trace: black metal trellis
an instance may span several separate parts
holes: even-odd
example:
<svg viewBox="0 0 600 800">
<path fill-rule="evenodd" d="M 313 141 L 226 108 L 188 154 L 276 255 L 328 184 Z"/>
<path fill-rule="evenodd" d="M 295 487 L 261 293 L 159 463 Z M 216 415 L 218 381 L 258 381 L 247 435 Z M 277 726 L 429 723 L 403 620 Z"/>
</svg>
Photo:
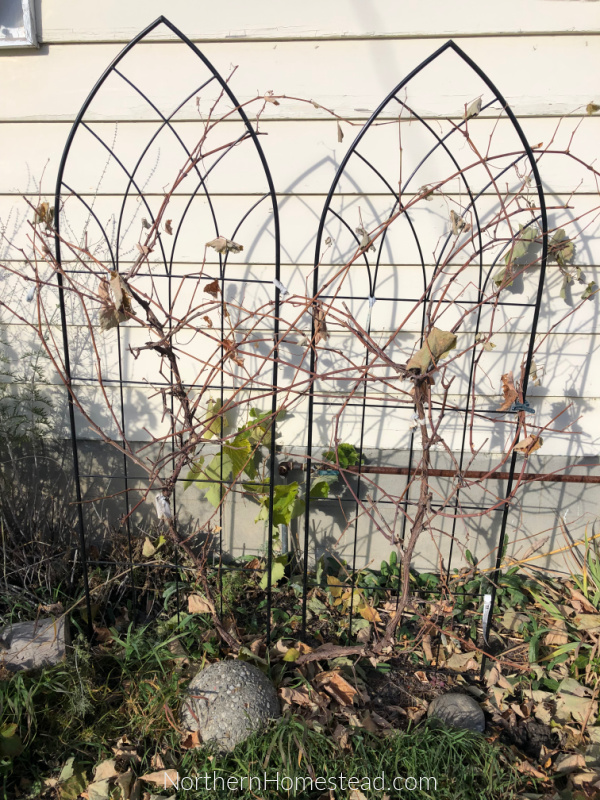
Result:
<svg viewBox="0 0 600 800">
<path fill-rule="evenodd" d="M 505 100 L 487 76 L 452 40 L 437 50 L 394 88 L 363 127 L 341 163 L 328 194 L 317 232 L 311 297 L 320 303 L 360 299 L 356 293 L 339 291 L 333 294 L 321 285 L 324 241 L 332 219 L 349 241 L 347 255 L 361 243 L 346 211 L 335 206 L 340 184 L 356 162 L 367 169 L 391 204 L 376 220 L 380 224 L 389 224 L 376 241 L 374 261 L 366 247 L 351 270 L 365 273 L 369 292 L 362 299 L 367 309 L 366 333 L 371 336 L 374 310 L 383 303 L 412 303 L 420 306 L 420 344 L 429 330 L 428 306 L 434 299 L 433 280 L 451 243 L 452 234 L 448 232 L 434 263 L 428 264 L 412 209 L 406 208 L 402 198 L 415 190 L 421 169 L 441 154 L 454 168 L 467 198 L 460 215 L 472 215 L 477 263 L 476 298 L 460 300 L 477 308 L 475 328 L 470 333 L 477 337 L 485 305 L 530 309 L 532 316 L 521 393 L 525 403 L 544 284 L 547 255 L 547 214 L 538 166 L 523 131 Z M 126 206 L 135 192 L 153 224 L 154 215 L 140 178 L 140 168 L 158 137 L 168 133 L 187 157 L 193 158 L 175 125 L 177 113 L 198 94 L 215 82 L 229 99 L 245 130 L 205 173 L 196 167 L 197 184 L 187 203 L 169 253 L 161 234 L 157 240 L 159 260 L 154 260 L 138 277 L 154 277 L 156 267 L 162 268 L 167 284 L 169 308 L 176 247 L 182 235 L 183 223 L 198 197 L 206 199 L 216 236 L 224 234 L 233 240 L 252 213 L 270 201 L 273 212 L 272 278 L 280 282 L 280 237 L 277 201 L 272 177 L 256 131 L 225 81 L 190 40 L 162 16 L 129 43 L 102 75 L 83 105 L 68 136 L 58 172 L 55 197 L 56 256 L 66 275 L 85 273 L 61 260 L 61 222 L 67 201 L 73 198 L 83 206 L 103 238 L 106 262 L 116 271 L 123 267 L 127 231 Z M 400 96 L 409 83 L 445 53 L 457 55 L 482 82 L 490 96 L 481 107 L 507 116 L 523 150 L 495 175 L 495 181 L 525 161 L 534 177 L 538 206 L 526 225 L 539 225 L 543 243 L 534 303 L 515 302 L 510 295 L 494 301 L 484 299 L 502 253 L 498 254 L 491 265 L 484 264 L 485 249 L 479 207 L 493 180 L 475 187 L 454 153 L 452 145 L 460 140 L 468 121 L 457 122 L 443 135 Z M 133 48 L 161 24 L 169 28 L 197 59 L 199 66 L 209 74 L 167 114 L 127 73 L 126 58 Z M 155 115 L 158 127 L 131 166 L 97 133 L 85 114 L 108 80 L 115 78 L 131 89 Z M 65 175 L 73 143 L 85 131 L 125 176 L 126 184 L 116 216 L 116 235 L 112 238 L 100 214 Z M 353 401 L 319 391 L 309 382 L 305 472 L 306 481 L 302 552 L 303 560 L 302 635 L 306 636 L 309 584 L 311 513 L 317 501 L 311 500 L 309 489 L 317 445 L 327 444 L 316 437 L 318 408 L 334 408 L 336 403 L 357 410 L 360 420 L 357 448 L 361 456 L 368 450 L 366 420 L 369 409 L 381 408 L 382 416 L 393 407 L 393 399 L 375 403 L 369 398 L 366 379 Z M 211 190 L 212 172 L 233 149 L 249 137 L 264 171 L 267 191 L 247 209 L 237 223 L 222 230 Z M 385 119 L 393 106 L 400 116 L 406 112 L 431 143 L 422 158 L 396 192 L 385 173 L 358 149 L 373 128 Z M 124 506 L 131 573 L 134 569 L 129 491 L 136 478 L 132 477 L 127 457 L 123 452 L 121 472 L 106 474 L 80 470 L 80 446 L 73 397 L 69 394 L 69 416 L 75 476 L 80 544 L 90 635 L 92 631 L 90 588 L 87 581 L 88 556 L 81 481 L 95 479 L 124 481 Z M 387 297 L 381 290 L 380 274 L 384 268 L 386 251 L 393 250 L 392 227 L 396 217 L 406 222 L 406 236 L 412 239 L 424 282 L 421 294 L 410 285 Z M 277 474 L 275 425 L 278 409 L 279 378 L 277 357 L 279 341 L 280 289 L 274 281 L 255 277 L 235 278 L 227 271 L 228 255 L 220 255 L 217 275 L 223 299 L 228 285 L 241 281 L 268 286 L 274 305 L 272 336 L 274 340 L 271 403 L 272 425 L 269 459 L 270 476 Z M 493 607 L 506 534 L 511 495 L 517 469 L 517 454 L 512 452 L 508 470 L 501 478 L 506 481 L 495 567 L 490 580 Z M 128 430 L 125 391 L 148 384 L 127 376 L 123 366 L 124 343 L 121 328 L 117 327 L 118 377 L 105 379 L 104 384 L 117 386 L 121 430 Z M 475 349 L 470 356 L 465 401 L 450 410 L 461 420 L 458 473 L 464 470 L 469 417 L 474 411 L 471 397 L 475 379 Z M 72 350 L 62 276 L 58 273 L 66 384 L 94 382 L 78 368 L 72 369 Z M 407 489 L 418 470 L 416 446 L 412 432 L 407 447 L 408 465 L 397 469 L 406 479 L 400 503 L 404 511 L 400 540 L 405 537 L 410 497 Z M 454 499 L 449 551 L 445 566 L 447 577 L 452 569 L 458 507 L 484 512 L 482 505 L 461 503 L 459 488 Z M 270 480 L 267 543 L 267 573 L 271 575 L 274 553 L 273 530 L 274 480 Z M 352 591 L 357 570 L 359 501 L 344 501 L 355 506 L 350 571 Z M 239 388 L 234 381 L 226 382 L 222 371 L 220 381 L 208 387 L 217 392 L 223 405 L 225 393 Z M 369 467 L 356 467 L 356 498 L 362 497 Z M 267 641 L 271 633 L 272 589 L 270 580 L 266 583 Z M 309 374 L 316 377 L 318 365 L 317 348 L 310 347 Z M 223 553 L 223 510 L 220 506 L 219 559 Z M 365 373 L 377 359 L 365 348 L 364 361 Z M 179 563 L 164 565 L 173 571 L 178 586 Z M 352 632 L 353 602 L 349 606 L 349 628 Z M 497 409 L 485 408 L 486 415 L 498 415 Z M 485 634 L 487 640 L 492 619 L 489 614 Z M 338 258 L 342 259 L 344 249 L 336 244 Z M 222 314 L 220 334 L 224 338 L 224 318 Z M 392 254 L 387 265 L 397 267 Z M 181 279 L 197 280 L 195 274 Z M 316 333 L 313 315 L 312 340 Z M 378 500 L 382 507 L 390 501 Z"/>
<path fill-rule="evenodd" d="M 66 275 L 81 275 L 85 270 L 72 269 L 63 262 L 61 254 L 61 219 L 64 215 L 66 201 L 75 198 L 84 207 L 95 224 L 105 246 L 104 256 L 117 272 L 122 261 L 126 204 L 134 190 L 153 224 L 155 220 L 139 176 L 139 168 L 156 139 L 163 133 L 171 134 L 184 155 L 193 163 L 192 154 L 174 125 L 176 115 L 186 104 L 211 84 L 217 84 L 220 93 L 233 104 L 232 114 L 243 123 L 243 133 L 229 145 L 210 167 L 202 172 L 197 162 L 194 166 L 197 183 L 185 207 L 174 235 L 170 256 L 159 231 L 157 238 L 161 261 L 148 263 L 148 275 L 141 273 L 140 277 L 152 277 L 157 266 L 161 266 L 167 279 L 169 309 L 172 303 L 171 284 L 176 248 L 188 213 L 196 199 L 201 196 L 208 202 L 215 238 L 224 235 L 233 240 L 255 209 L 268 198 L 272 207 L 273 251 L 271 260 L 273 273 L 270 280 L 249 279 L 251 283 L 263 284 L 268 287 L 274 302 L 273 331 L 274 344 L 272 386 L 277 387 L 277 350 L 279 315 L 280 239 L 278 207 L 271 173 L 256 132 L 228 84 L 193 43 L 167 19 L 161 16 L 131 41 L 107 68 L 86 99 L 70 131 L 59 166 L 55 196 L 56 258 Z M 207 75 L 169 114 L 162 112 L 145 91 L 126 75 L 127 57 L 138 44 L 161 25 L 169 29 L 196 58 L 196 66 Z M 131 89 L 158 118 L 158 126 L 130 171 L 112 146 L 95 132 L 86 118 L 86 113 L 107 82 L 116 76 Z M 127 184 L 121 198 L 115 237 L 113 241 L 92 203 L 88 203 L 81 192 L 65 181 L 65 171 L 74 141 L 82 131 L 87 131 L 125 175 Z M 257 200 L 253 198 L 249 207 L 235 225 L 226 231 L 220 229 L 212 195 L 208 188 L 212 172 L 234 148 L 246 139 L 250 139 L 262 167 L 267 191 Z M 83 507 L 82 480 L 99 478 L 111 480 L 117 478 L 124 480 L 125 515 L 130 569 L 133 574 L 131 515 L 129 493 L 132 481 L 127 456 L 123 451 L 122 473 L 112 475 L 84 474 L 81 469 L 74 399 L 70 390 L 74 381 L 95 383 L 95 376 L 73 373 L 63 278 L 58 271 L 59 298 L 64 352 L 64 372 L 69 393 L 68 400 L 81 557 L 87 608 L 88 634 L 92 636 L 92 619 L 88 567 L 89 562 Z M 105 384 L 114 383 L 118 386 L 121 430 L 125 433 L 128 426 L 124 386 L 147 385 L 146 381 L 132 381 L 124 376 L 121 328 L 117 325 L 118 379 L 104 379 Z M 227 274 L 229 252 L 219 253 L 218 278 L 223 299 L 228 284 L 242 281 Z M 267 568 L 271 572 L 273 546 L 273 481 L 269 481 L 269 500 Z M 274 475 L 277 398 L 273 391 L 271 403 L 271 422 L 270 473 Z M 217 391 L 222 405 L 225 391 L 237 387 L 226 385 L 221 370 L 219 382 L 202 388 Z M 219 506 L 219 564 L 223 551 L 223 509 Z M 177 586 L 177 605 L 179 614 L 179 563 L 164 566 L 174 569 Z M 223 358 L 224 314 L 221 314 L 221 338 L 220 353 Z M 270 618 L 271 588 L 269 584 L 267 592 L 267 618 Z M 223 447 L 221 443 L 221 480 L 223 476 Z M 176 489 L 173 494 L 173 504 L 176 513 Z M 170 411 L 173 416 L 173 397 L 171 393 Z M 213 280 L 213 275 L 202 279 Z M 121 443 L 125 452 L 125 439 Z"/>
<path fill-rule="evenodd" d="M 460 211 L 461 215 L 472 212 L 478 245 L 478 267 L 477 320 L 474 335 L 479 335 L 482 309 L 485 302 L 484 293 L 499 258 L 485 271 L 483 259 L 484 249 L 477 203 L 492 181 L 478 190 L 472 190 L 468 176 L 459 165 L 450 148 L 467 124 L 466 119 L 454 124 L 448 133 L 442 136 L 420 115 L 410 108 L 399 96 L 411 81 L 445 53 L 453 53 L 474 71 L 494 99 L 483 103 L 482 111 L 496 104 L 511 122 L 524 151 L 503 170 L 500 175 L 512 168 L 521 160 L 526 159 L 534 178 L 539 207 L 537 216 L 527 224 L 540 223 L 543 243 L 535 302 L 522 305 L 534 308 L 521 391 L 525 402 L 544 284 L 547 256 L 547 215 L 541 180 L 534 155 L 522 129 L 510 108 L 496 87 L 480 69 L 453 41 L 449 41 L 418 66 L 389 93 L 361 130 L 341 162 L 328 194 L 319 223 L 315 251 L 312 296 L 325 304 L 328 299 L 352 299 L 352 295 L 325 290 L 319 285 L 323 258 L 323 243 L 332 218 L 339 223 L 338 229 L 349 234 L 348 254 L 361 245 L 360 231 L 355 231 L 345 215 L 332 207 L 340 181 L 358 159 L 379 179 L 382 188 L 393 200 L 388 221 L 399 211 L 408 223 L 409 234 L 413 236 L 420 261 L 423 281 L 423 295 L 409 291 L 410 302 L 422 303 L 420 341 L 421 347 L 430 328 L 427 319 L 427 307 L 431 300 L 433 278 L 427 278 L 424 254 L 412 215 L 403 205 L 402 197 L 407 192 L 416 188 L 414 180 L 432 155 L 441 150 L 448 156 L 465 188 L 469 203 Z M 396 192 L 388 180 L 358 149 L 373 128 L 394 105 L 409 112 L 411 120 L 419 123 L 425 135 L 430 135 L 433 144 Z M 306 512 L 304 522 L 304 595 L 302 625 L 306 632 L 307 619 L 308 559 L 311 520 L 310 507 L 312 502 L 309 489 L 313 457 L 313 436 L 316 406 L 345 406 L 346 401 L 337 402 L 334 397 L 319 401 L 312 383 L 309 390 L 308 430 L 306 474 Z M 389 228 L 385 228 L 376 244 L 373 271 L 369 256 L 370 246 L 364 250 L 352 268 L 367 271 L 369 289 L 366 331 L 371 334 L 372 310 L 379 301 L 377 280 Z M 492 613 L 505 540 L 510 498 L 516 470 L 517 454 L 513 451 L 507 476 L 496 562 L 491 578 Z M 463 420 L 458 473 L 463 470 L 475 364 L 475 349 L 472 350 L 465 406 L 453 409 Z M 406 475 L 403 505 L 404 511 L 401 539 L 405 537 L 409 503 L 407 491 L 415 470 L 415 432 L 410 437 L 408 468 L 390 471 Z M 365 419 L 368 406 L 366 379 L 362 385 L 362 399 L 354 404 L 361 416 L 358 450 L 361 456 L 365 448 Z M 357 554 L 359 503 L 354 501 L 355 510 L 350 571 L 353 589 Z M 454 516 L 445 573 L 450 575 L 457 520 Z M 357 473 L 356 498 L 360 496 L 362 476 L 371 470 L 360 465 L 352 470 Z M 439 270 L 442 257 L 452 235 L 448 233 L 434 265 L 434 273 Z M 316 370 L 316 350 L 312 348 L 310 360 L 310 373 Z M 491 612 L 484 626 L 484 638 L 488 639 L 492 618 Z M 398 302 L 407 298 L 398 296 L 384 298 L 389 302 Z M 455 494 L 454 509 L 458 511 L 460 488 Z M 393 401 L 373 405 L 389 410 Z M 365 348 L 365 368 L 369 366 L 370 350 Z M 374 226 L 386 221 L 375 215 Z M 352 627 L 353 603 L 350 603 L 349 616 Z M 313 318 L 311 336 L 315 337 L 315 322 Z M 496 409 L 487 409 L 486 414 L 497 414 Z M 504 304 L 496 299 L 493 304 Z"/>
</svg>

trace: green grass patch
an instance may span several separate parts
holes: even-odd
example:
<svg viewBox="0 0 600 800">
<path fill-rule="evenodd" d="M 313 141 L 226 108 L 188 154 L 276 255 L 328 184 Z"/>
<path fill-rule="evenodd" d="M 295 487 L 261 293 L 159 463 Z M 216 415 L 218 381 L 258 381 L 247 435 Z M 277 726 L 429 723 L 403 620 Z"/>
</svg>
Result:
<svg viewBox="0 0 600 800">
<path fill-rule="evenodd" d="M 438 800 L 507 800 L 518 797 L 519 777 L 500 749 L 489 744 L 482 736 L 426 723 L 408 731 L 380 737 L 361 729 L 351 729 L 347 749 L 343 750 L 329 732 L 314 725 L 310 727 L 303 719 L 292 717 L 283 719 L 264 732 L 239 745 L 230 755 L 213 756 L 206 750 L 189 751 L 180 762 L 180 793 L 189 785 L 198 786 L 198 797 L 209 796 L 222 800 L 233 795 L 241 800 L 272 800 L 283 797 L 319 798 L 333 788 L 335 798 L 348 798 L 352 789 L 360 790 L 367 798 L 380 798 L 387 793 L 391 798 L 408 796 L 420 800 L 431 798 Z M 394 791 L 393 780 L 400 778 Z M 250 789 L 251 776 L 255 781 Z M 406 784 L 401 782 L 413 778 Z"/>
</svg>

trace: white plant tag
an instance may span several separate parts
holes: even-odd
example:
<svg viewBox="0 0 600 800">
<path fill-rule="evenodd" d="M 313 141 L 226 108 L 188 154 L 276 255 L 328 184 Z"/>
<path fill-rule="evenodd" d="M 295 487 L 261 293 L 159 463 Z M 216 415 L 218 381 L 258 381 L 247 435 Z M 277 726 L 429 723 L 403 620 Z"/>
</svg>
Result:
<svg viewBox="0 0 600 800">
<path fill-rule="evenodd" d="M 172 514 L 170 506 L 168 499 L 161 494 L 157 494 L 155 497 L 155 503 L 157 515 L 159 519 L 169 520 L 172 519 Z"/>
</svg>

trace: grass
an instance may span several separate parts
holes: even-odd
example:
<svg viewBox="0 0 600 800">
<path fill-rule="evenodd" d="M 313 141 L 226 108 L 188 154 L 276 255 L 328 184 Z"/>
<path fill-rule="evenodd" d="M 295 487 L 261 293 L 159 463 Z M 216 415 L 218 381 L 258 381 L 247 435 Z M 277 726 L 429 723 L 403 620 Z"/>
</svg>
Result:
<svg viewBox="0 0 600 800">
<path fill-rule="evenodd" d="M 56 777 L 67 759 L 73 756 L 91 781 L 94 765 L 113 755 L 111 748 L 123 735 L 136 746 L 141 759 L 135 770 L 138 776 L 155 770 L 151 759 L 160 754 L 167 766 L 176 768 L 181 778 L 216 774 L 226 780 L 222 789 L 218 781 L 210 796 L 218 800 L 232 795 L 226 779 L 264 776 L 273 781 L 279 774 L 280 788 L 270 783 L 256 792 L 256 785 L 234 793 L 241 800 L 268 800 L 284 796 L 314 798 L 322 796 L 321 785 L 313 792 L 304 787 L 304 778 L 336 779 L 335 797 L 349 797 L 349 784 L 340 785 L 339 775 L 362 779 L 350 788 L 361 788 L 366 798 L 381 797 L 380 785 L 372 782 L 383 773 L 390 782 L 394 777 L 435 778 L 438 786 L 409 791 L 412 798 L 509 800 L 517 797 L 518 777 L 499 748 L 491 746 L 480 736 L 425 724 L 382 738 L 360 728 L 346 728 L 348 738 L 345 749 L 320 722 L 290 715 L 238 746 L 233 753 L 219 758 L 206 749 L 183 751 L 173 723 L 188 676 L 202 667 L 200 658 L 184 672 L 170 650 L 177 639 L 190 641 L 192 620 L 187 619 L 168 637 L 154 628 L 130 629 L 120 637 L 116 635 L 109 652 L 92 655 L 82 641 L 76 641 L 72 656 L 62 664 L 32 673 L 20 673 L 0 682 L 0 726 L 15 723 L 24 749 L 12 760 L 0 761 L 3 800 L 17 796 L 37 797 L 44 791 L 43 778 Z M 288 785 L 298 788 L 298 792 L 284 792 Z M 368 780 L 376 791 L 366 789 Z"/>
<path fill-rule="evenodd" d="M 283 796 L 311 798 L 322 797 L 324 788 L 334 788 L 334 797 L 347 798 L 351 788 L 360 789 L 367 798 L 382 797 L 382 774 L 391 797 L 405 795 L 422 800 L 434 797 L 438 800 L 505 800 L 518 797 L 519 778 L 500 751 L 475 734 L 426 724 L 382 738 L 361 729 L 351 729 L 347 750 L 343 750 L 327 731 L 309 727 L 303 719 L 292 716 L 281 720 L 265 732 L 242 743 L 229 755 L 213 759 L 206 750 L 188 751 L 179 768 L 179 777 L 189 776 L 201 791 L 205 786 L 203 775 L 208 775 L 210 796 L 218 800 L 231 797 L 231 789 L 226 788 L 228 779 L 238 779 L 236 786 L 243 789 L 234 795 L 242 800 L 274 800 Z M 392 790 L 392 781 L 396 778 L 415 778 L 400 795 Z M 251 791 L 248 786 L 250 776 L 263 780 L 260 789 L 255 783 Z M 224 778 L 224 789 L 214 776 Z M 355 784 L 349 784 L 350 777 L 355 779 Z M 322 783 L 315 782 L 320 776 Z"/>
<path fill-rule="evenodd" d="M 92 656 L 83 641 L 76 641 L 72 657 L 57 666 L 29 673 L 17 672 L 8 680 L 0 680 L 0 726 L 15 724 L 22 743 L 22 752 L 10 763 L 0 761 L 0 775 L 5 798 L 13 798 L 15 788 L 24 778 L 32 797 L 41 788 L 43 779 L 57 773 L 69 756 L 92 767 L 99 761 L 112 755 L 111 748 L 121 736 L 126 736 L 137 745 L 142 756 L 140 768 L 149 770 L 151 756 L 161 748 L 178 748 L 179 736 L 170 724 L 166 709 L 176 709 L 181 685 L 185 680 L 178 669 L 169 646 L 178 636 L 160 638 L 155 630 L 130 628 L 121 640 L 117 637 L 112 651 Z"/>
</svg>

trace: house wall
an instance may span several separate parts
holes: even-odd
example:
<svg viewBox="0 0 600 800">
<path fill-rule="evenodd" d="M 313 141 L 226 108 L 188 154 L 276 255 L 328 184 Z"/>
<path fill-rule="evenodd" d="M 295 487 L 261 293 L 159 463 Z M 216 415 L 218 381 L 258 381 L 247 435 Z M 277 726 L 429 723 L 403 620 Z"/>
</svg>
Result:
<svg viewBox="0 0 600 800">
<path fill-rule="evenodd" d="M 60 157 L 71 126 L 91 87 L 125 43 L 164 12 L 201 50 L 223 76 L 237 66 L 230 85 L 241 103 L 268 91 L 287 96 L 265 106 L 260 122 L 261 140 L 279 197 L 282 243 L 282 281 L 300 291 L 311 271 L 318 220 L 334 174 L 360 127 L 396 83 L 449 38 L 453 38 L 500 88 L 532 144 L 553 142 L 557 152 L 569 146 L 585 163 L 597 158 L 600 116 L 587 116 L 586 105 L 599 96 L 600 4 L 592 0 L 512 0 L 503 4 L 469 1 L 458 6 L 436 0 L 395 3 L 384 0 L 287 3 L 230 1 L 224 6 L 206 3 L 107 0 L 92 5 L 71 0 L 37 0 L 38 50 L 0 48 L 0 222 L 5 238 L 0 253 L 5 264 L 20 260 L 14 245 L 26 247 L 31 213 L 22 196 L 35 203 L 52 197 Z M 538 330 L 548 335 L 535 361 L 543 373 L 542 385 L 530 391 L 537 417 L 546 422 L 568 405 L 560 420 L 567 433 L 547 433 L 542 454 L 530 458 L 530 470 L 563 469 L 566 464 L 597 461 L 600 432 L 599 342 L 596 301 L 589 302 L 576 315 L 563 319 L 578 298 L 576 290 L 560 299 L 561 276 L 550 268 Z M 511 517 L 511 545 L 520 557 L 534 545 L 546 552 L 561 547 L 565 525 L 576 539 L 586 525 L 594 525 L 599 494 L 593 486 L 546 484 L 528 490 Z M 587 280 L 599 283 L 598 188 L 594 174 L 564 157 L 547 155 L 540 164 L 552 221 L 582 218 L 573 226 L 584 232 L 576 253 Z M 124 83 L 114 82 L 90 109 L 91 129 L 132 160 L 156 127 L 156 115 Z M 128 72 L 165 109 L 192 81 L 188 50 L 167 30 L 157 29 L 136 50 Z M 448 58 L 423 75 L 410 94 L 411 107 L 433 126 L 450 117 L 459 121 L 481 85 L 461 64 Z M 101 219 L 108 220 L 118 207 L 123 187 L 122 176 L 102 153 L 83 146 L 73 148 L 68 170 Z M 214 191 L 221 219 L 235 221 L 264 189 L 264 176 L 256 159 L 243 153 L 223 167 Z M 507 314 L 501 321 L 487 369 L 490 403 L 500 397 L 500 375 L 517 368 L 527 343 L 531 317 Z M 408 412 L 386 417 L 372 409 L 367 416 L 365 445 L 373 462 L 404 466 L 409 445 Z M 236 260 L 237 276 L 272 278 L 272 217 L 267 207 L 243 240 L 249 255 Z M 160 431 L 161 403 L 138 386 L 124 388 L 129 437 L 139 442 Z M 255 507 L 242 500 L 235 504 L 225 532 L 226 549 L 235 554 L 255 551 L 264 545 L 264 529 L 254 524 Z M 179 161 L 172 150 L 153 148 L 143 166 L 145 193 L 157 203 Z M 348 557 L 353 531 L 344 533 L 339 504 L 315 523 L 313 542 L 317 556 L 323 541 Z M 175 268 L 182 273 L 199 268 L 208 210 L 199 207 L 196 233 L 181 238 Z M 378 188 L 365 177 L 341 187 L 344 206 L 378 215 Z M 399 296 L 420 279 L 413 254 L 407 252 L 400 281 L 395 258 L 381 269 L 384 291 Z M 483 556 L 493 550 L 495 518 L 482 524 L 466 521 L 462 545 Z M 484 115 L 472 126 L 484 143 L 492 133 L 497 143 L 509 149 L 514 134 L 509 124 Z M 193 97 L 177 116 L 176 131 L 191 143 L 209 101 L 198 107 Z M 306 416 L 300 407 L 282 426 L 282 444 L 302 449 L 306 441 Z M 365 563 L 385 555 L 390 546 L 371 527 L 361 531 L 358 557 Z M 139 344 L 139 331 L 122 329 L 125 378 L 145 378 L 149 366 L 128 356 L 126 346 Z M 507 441 L 482 426 L 480 465 L 497 463 Z M 89 441 L 90 474 L 104 474 L 110 461 L 80 418 L 79 435 Z M 29 339 L 26 327 L 1 312 L 16 360 Z M 74 324 L 71 331 L 75 368 L 90 369 L 84 328 Z M 421 138 L 418 126 L 403 124 L 404 167 L 416 161 Z M 382 338 L 391 330 L 401 309 L 382 302 L 377 307 L 374 328 Z M 95 420 L 115 436 L 106 405 L 96 389 L 85 390 Z M 27 288 L 8 276 L 0 285 L 4 297 L 30 313 L 24 299 Z M 448 529 L 421 555 L 423 564 L 434 568 L 449 545 Z M 104 339 L 100 356 L 106 371 L 116 377 L 116 339 L 112 334 Z M 352 279 L 357 315 L 366 314 L 367 292 L 363 274 Z M 317 419 L 319 446 L 331 442 L 331 410 L 324 408 Z M 384 133 L 366 146 L 369 158 L 383 158 L 394 142 Z M 360 419 L 345 415 L 341 439 L 357 442 Z M 408 325 L 402 345 L 409 353 L 419 329 L 418 319 Z M 210 513 L 197 498 L 184 500 L 190 517 Z M 335 120 L 320 107 L 293 98 L 313 100 L 344 118 L 340 143 Z M 63 393 L 49 370 L 48 379 L 65 423 Z M 130 252 L 139 233 L 139 209 L 127 210 L 132 221 Z M 354 344 L 336 331 L 332 346 L 346 353 Z M 446 432 L 452 450 L 460 450 L 461 429 Z M 561 554 L 535 562 L 565 570 Z M 115 484 L 109 479 L 87 490 L 110 493 Z M 74 230 L 80 232 L 83 222 L 75 209 L 70 219 Z M 119 509 L 104 503 L 102 513 L 116 519 Z M 521 292 L 535 292 L 534 277 L 525 280 Z M 174 204 L 186 202 L 185 186 Z"/>
</svg>

